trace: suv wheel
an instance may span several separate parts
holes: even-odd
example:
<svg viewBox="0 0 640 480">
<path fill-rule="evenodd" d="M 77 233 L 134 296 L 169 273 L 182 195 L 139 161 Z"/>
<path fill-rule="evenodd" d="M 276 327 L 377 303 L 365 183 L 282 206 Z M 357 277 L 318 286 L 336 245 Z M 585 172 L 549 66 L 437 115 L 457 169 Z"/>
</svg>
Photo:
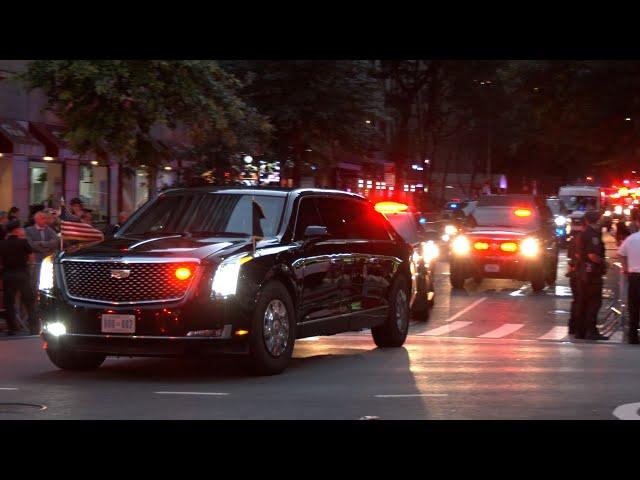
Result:
<svg viewBox="0 0 640 480">
<path fill-rule="evenodd" d="M 544 270 L 544 266 L 540 265 L 538 269 L 533 273 L 531 280 L 531 285 L 534 292 L 538 292 L 543 290 L 545 286 L 546 280 L 546 274 Z"/>
<path fill-rule="evenodd" d="M 50 345 L 46 350 L 47 355 L 52 363 L 59 368 L 65 370 L 83 371 L 96 369 L 101 366 L 105 359 L 106 355 L 68 350 L 63 348 L 52 348 Z"/>
<path fill-rule="evenodd" d="M 461 271 L 454 267 L 450 268 L 450 283 L 454 289 L 463 289 L 466 278 L 462 275 Z"/>
<path fill-rule="evenodd" d="M 374 342 L 379 348 L 395 347 L 399 347 L 403 345 L 408 334 L 410 313 L 408 287 L 407 280 L 403 277 L 399 275 L 394 282 L 391 289 L 389 299 L 389 312 L 384 324 L 376 326 L 371 329 Z"/>
<path fill-rule="evenodd" d="M 271 375 L 281 373 L 287 366 L 291 357 L 295 341 L 295 330 L 296 320 L 293 302 L 286 287 L 279 282 L 274 281 L 269 283 L 263 288 L 256 306 L 249 340 L 251 361 L 254 372 L 260 375 Z"/>
<path fill-rule="evenodd" d="M 557 280 L 558 259 L 557 255 L 550 263 L 549 271 L 547 275 L 546 282 L 548 286 L 554 286 Z"/>
</svg>

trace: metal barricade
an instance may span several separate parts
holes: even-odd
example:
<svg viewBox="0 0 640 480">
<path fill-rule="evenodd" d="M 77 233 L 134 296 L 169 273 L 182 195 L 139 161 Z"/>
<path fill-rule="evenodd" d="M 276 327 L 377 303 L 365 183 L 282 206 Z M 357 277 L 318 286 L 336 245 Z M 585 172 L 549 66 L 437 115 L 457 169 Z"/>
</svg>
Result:
<svg viewBox="0 0 640 480">
<path fill-rule="evenodd" d="M 615 268 L 618 277 L 616 280 L 611 301 L 607 308 L 605 315 L 600 324 L 601 333 L 605 335 L 611 335 L 618 331 L 623 332 L 623 340 L 627 339 L 628 314 L 627 309 L 627 297 L 628 291 L 627 278 L 622 271 L 622 264 L 619 262 L 614 262 L 611 268 Z"/>
</svg>

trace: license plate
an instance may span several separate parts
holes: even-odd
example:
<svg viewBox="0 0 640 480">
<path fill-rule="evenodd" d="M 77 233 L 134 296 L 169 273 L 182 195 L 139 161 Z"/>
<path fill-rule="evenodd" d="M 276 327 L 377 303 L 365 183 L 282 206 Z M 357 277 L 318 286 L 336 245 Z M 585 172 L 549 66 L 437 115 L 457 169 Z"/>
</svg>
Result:
<svg viewBox="0 0 640 480">
<path fill-rule="evenodd" d="M 103 314 L 101 318 L 102 322 L 102 333 L 135 333 L 135 315 L 117 314 Z"/>
<path fill-rule="evenodd" d="M 496 264 L 486 264 L 484 267 L 485 271 L 491 273 L 496 273 L 500 271 L 500 266 Z"/>
</svg>

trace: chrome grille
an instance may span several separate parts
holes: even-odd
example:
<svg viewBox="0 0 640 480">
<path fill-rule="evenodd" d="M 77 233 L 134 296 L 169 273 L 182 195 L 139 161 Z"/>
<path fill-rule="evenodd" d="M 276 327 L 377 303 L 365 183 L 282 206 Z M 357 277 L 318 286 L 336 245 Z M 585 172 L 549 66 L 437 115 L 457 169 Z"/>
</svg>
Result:
<svg viewBox="0 0 640 480">
<path fill-rule="evenodd" d="M 114 304 L 128 304 L 162 302 L 181 300 L 186 294 L 195 276 L 196 264 L 188 262 L 170 263 L 135 263 L 88 261 L 62 261 L 62 271 L 67 292 L 70 297 L 75 299 Z M 178 280 L 175 275 L 175 270 L 180 267 L 189 267 L 194 274 L 187 280 Z M 128 276 L 112 275 L 112 271 L 123 271 L 129 271 Z"/>
</svg>

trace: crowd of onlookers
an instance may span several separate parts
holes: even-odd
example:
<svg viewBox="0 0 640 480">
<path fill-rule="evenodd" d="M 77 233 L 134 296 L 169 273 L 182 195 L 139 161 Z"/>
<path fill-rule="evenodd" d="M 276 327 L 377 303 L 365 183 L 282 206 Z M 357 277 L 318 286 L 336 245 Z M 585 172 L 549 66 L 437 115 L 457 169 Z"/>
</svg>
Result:
<svg viewBox="0 0 640 480">
<path fill-rule="evenodd" d="M 92 212 L 85 208 L 81 199 L 75 198 L 70 201 L 68 210 L 64 205 L 59 209 L 40 207 L 32 208 L 28 220 L 23 225 L 20 220 L 20 211 L 16 206 L 6 211 L 0 211 L 0 267 L 2 283 L 2 296 L 8 335 L 20 333 L 17 317 L 20 309 L 15 307 L 23 305 L 31 335 L 39 332 L 39 327 L 35 307 L 41 264 L 44 258 L 57 252 L 63 245 L 60 236 L 61 221 L 80 222 L 94 226 Z M 114 234 L 129 216 L 124 212 L 120 212 L 117 224 L 108 226 L 104 233 L 108 235 Z M 17 302 L 18 293 L 21 301 Z"/>
</svg>

